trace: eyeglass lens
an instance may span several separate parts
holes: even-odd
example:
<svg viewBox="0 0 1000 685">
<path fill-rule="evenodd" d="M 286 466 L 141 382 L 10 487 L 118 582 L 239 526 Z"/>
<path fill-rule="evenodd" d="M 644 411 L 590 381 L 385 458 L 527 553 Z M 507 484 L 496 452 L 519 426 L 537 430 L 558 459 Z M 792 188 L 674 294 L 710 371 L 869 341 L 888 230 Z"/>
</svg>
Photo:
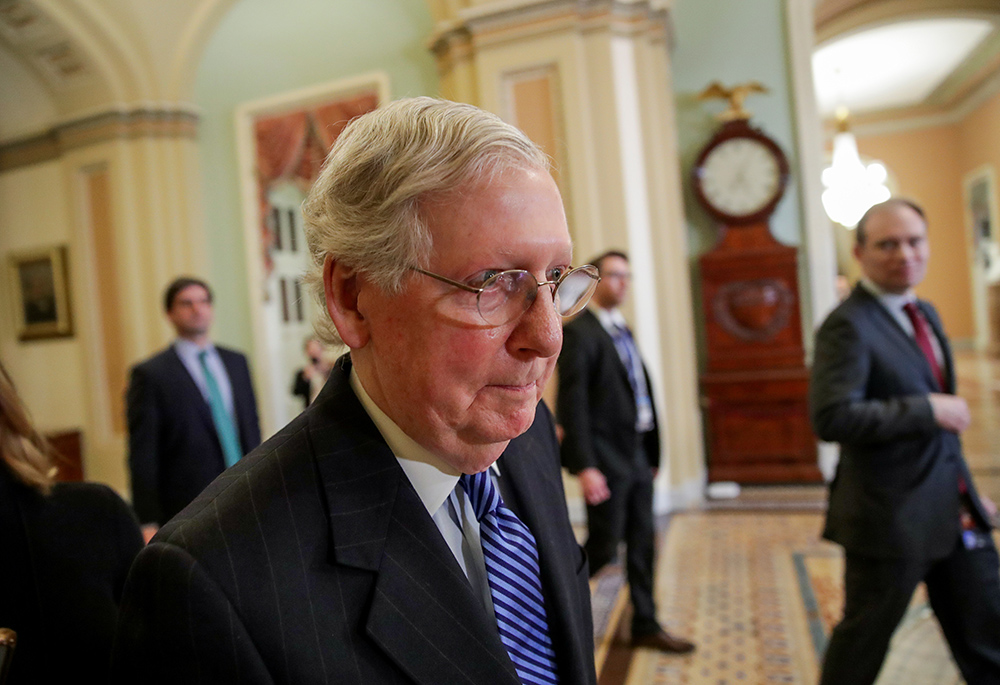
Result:
<svg viewBox="0 0 1000 685">
<path fill-rule="evenodd" d="M 530 272 L 519 270 L 512 270 L 500 273 L 486 283 L 478 298 L 479 311 L 484 320 L 495 325 L 501 325 L 510 321 L 528 309 L 537 296 L 538 282 Z M 572 270 L 555 287 L 553 294 L 554 303 L 557 310 L 562 316 L 569 316 L 578 312 L 587 304 L 598 282 L 596 268 L 587 266 Z"/>
</svg>

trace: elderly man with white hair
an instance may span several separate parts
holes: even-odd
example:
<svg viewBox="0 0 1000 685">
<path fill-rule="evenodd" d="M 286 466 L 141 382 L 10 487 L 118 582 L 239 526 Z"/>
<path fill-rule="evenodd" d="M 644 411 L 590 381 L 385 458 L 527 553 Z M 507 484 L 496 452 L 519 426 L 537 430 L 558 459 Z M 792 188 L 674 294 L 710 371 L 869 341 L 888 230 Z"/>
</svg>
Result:
<svg viewBox="0 0 1000 685">
<path fill-rule="evenodd" d="M 598 279 L 594 266 L 575 267 L 561 198 L 542 153 L 520 131 L 476 107 L 426 98 L 397 101 L 353 121 L 339 138 L 303 208 L 312 261 L 311 284 L 328 317 L 317 326 L 326 342 L 341 341 L 350 348 L 310 408 L 218 479 L 160 532 L 137 559 L 125 590 L 114 669 L 120 682 L 309 683 L 595 683 L 587 562 L 567 519 L 553 419 L 540 398 L 562 344 L 561 319 L 584 308 Z"/>
</svg>

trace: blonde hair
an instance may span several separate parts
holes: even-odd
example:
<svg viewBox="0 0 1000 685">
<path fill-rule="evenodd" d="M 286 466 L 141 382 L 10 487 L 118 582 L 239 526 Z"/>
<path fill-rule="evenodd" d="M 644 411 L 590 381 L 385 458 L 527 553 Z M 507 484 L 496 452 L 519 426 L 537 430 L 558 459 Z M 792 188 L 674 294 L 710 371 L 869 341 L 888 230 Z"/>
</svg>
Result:
<svg viewBox="0 0 1000 685">
<path fill-rule="evenodd" d="M 492 114 L 470 105 L 425 97 L 398 100 L 355 119 L 343 130 L 329 154 L 325 165 L 302 206 L 311 261 L 306 280 L 319 306 L 320 318 L 314 323 L 319 338 L 328 344 L 341 342 L 325 307 L 323 269 L 327 256 L 366 276 L 388 293 L 398 293 L 411 266 L 426 266 L 432 247 L 431 235 L 419 212 L 422 200 L 444 198 L 474 181 L 486 181 L 510 169 L 549 169 L 548 157 L 521 131 Z"/>
<path fill-rule="evenodd" d="M 0 363 L 0 458 L 18 480 L 43 494 L 48 494 L 52 486 L 54 473 L 52 448 L 44 438 L 37 432 L 31 422 L 26 408 L 17 393 L 12 381 L 5 368 Z"/>
</svg>

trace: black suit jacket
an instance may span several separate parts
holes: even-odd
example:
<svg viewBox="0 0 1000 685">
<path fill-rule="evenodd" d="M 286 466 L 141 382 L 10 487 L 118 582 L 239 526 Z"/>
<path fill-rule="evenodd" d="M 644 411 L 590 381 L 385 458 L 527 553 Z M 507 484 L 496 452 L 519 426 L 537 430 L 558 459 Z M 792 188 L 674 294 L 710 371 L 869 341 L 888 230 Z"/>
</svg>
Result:
<svg viewBox="0 0 1000 685">
<path fill-rule="evenodd" d="M 597 467 L 607 478 L 626 477 L 633 467 L 637 435 L 635 428 L 637 416 L 635 395 L 628 378 L 628 372 L 618 353 L 613 340 L 592 312 L 587 310 L 565 325 L 563 347 L 558 361 L 559 383 L 557 402 L 557 416 L 565 432 L 561 447 L 562 463 L 573 474 L 590 467 Z M 651 468 L 659 467 L 659 437 L 654 406 L 654 429 L 642 435 L 643 445 Z M 652 389 L 648 373 L 643 365 L 648 388 Z"/>
<path fill-rule="evenodd" d="M 114 491 L 95 483 L 57 483 L 46 497 L 18 481 L 0 460 L 0 626 L 16 630 L 18 639 L 6 685 L 107 681 L 119 602 L 129 567 L 144 543 L 131 509 Z"/>
<path fill-rule="evenodd" d="M 129 434 L 129 458 L 133 505 L 142 523 L 164 523 L 194 499 L 225 467 L 224 457 L 208 404 L 175 350 L 171 346 L 133 368 L 126 396 L 127 419 Z M 244 455 L 261 443 L 257 408 L 246 358 L 238 352 L 215 346 L 230 379 L 239 436 Z"/>
<path fill-rule="evenodd" d="M 349 361 L 344 357 L 316 401 L 285 428 L 217 479 L 200 497 L 163 528 L 136 561 L 126 587 L 116 649 L 115 670 L 117 682 L 328 683 L 517 684 L 518 678 L 488 615 L 398 463 L 349 386 Z M 568 520 L 551 417 L 541 404 L 532 427 L 510 444 L 498 461 L 504 500 L 536 535 L 550 625 L 562 683 L 596 683 L 587 567 Z"/>
<path fill-rule="evenodd" d="M 871 293 L 859 285 L 822 325 L 817 333 L 810 391 L 810 409 L 814 428 L 820 439 L 841 443 L 841 456 L 831 488 L 824 537 L 840 544 L 850 553 L 874 557 L 941 558 L 952 552 L 960 531 L 959 477 L 968 484 L 973 515 L 985 526 L 989 526 L 964 459 L 958 435 L 937 427 L 927 395 L 938 390 L 929 364 L 914 340 Z M 954 370 L 952 354 L 937 313 L 928 302 L 918 301 L 944 351 L 945 392 L 954 393 Z"/>
</svg>

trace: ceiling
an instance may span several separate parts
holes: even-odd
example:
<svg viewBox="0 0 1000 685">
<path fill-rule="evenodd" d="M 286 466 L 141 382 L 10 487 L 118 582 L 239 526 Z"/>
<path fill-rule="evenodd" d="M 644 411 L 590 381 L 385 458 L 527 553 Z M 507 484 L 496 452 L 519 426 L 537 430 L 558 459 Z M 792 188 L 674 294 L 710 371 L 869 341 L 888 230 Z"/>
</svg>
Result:
<svg viewBox="0 0 1000 685">
<path fill-rule="evenodd" d="M 958 120 L 988 97 L 1000 91 L 1000 2 L 995 12 L 942 12 L 877 17 L 873 22 L 817 29 L 817 46 L 813 55 L 813 70 L 819 110 L 824 118 L 831 120 L 838 105 L 848 107 L 853 127 L 874 126 L 897 126 L 912 122 L 926 125 L 931 120 Z"/>
</svg>

